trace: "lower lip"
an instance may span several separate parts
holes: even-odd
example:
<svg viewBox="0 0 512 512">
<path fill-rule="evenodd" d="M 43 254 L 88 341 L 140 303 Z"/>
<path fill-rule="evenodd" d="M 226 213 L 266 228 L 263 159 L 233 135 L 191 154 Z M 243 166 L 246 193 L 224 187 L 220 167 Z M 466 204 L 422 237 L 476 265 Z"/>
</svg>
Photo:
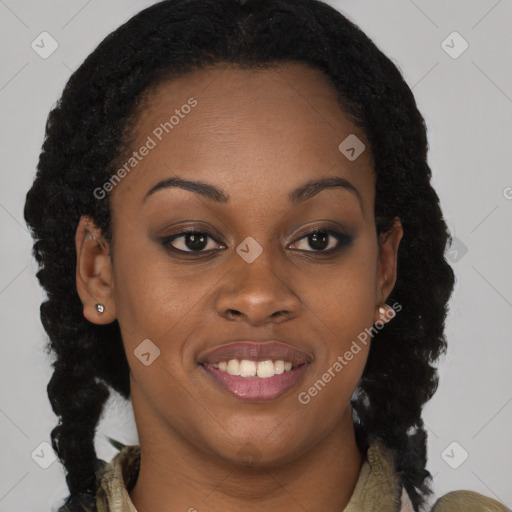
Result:
<svg viewBox="0 0 512 512">
<path fill-rule="evenodd" d="M 246 401 L 259 402 L 275 400 L 300 382 L 309 365 L 305 363 L 289 371 L 286 371 L 281 374 L 266 378 L 252 377 L 243 377 L 229 374 L 218 369 L 209 364 L 201 364 L 200 366 L 225 390 L 233 396 Z"/>
</svg>

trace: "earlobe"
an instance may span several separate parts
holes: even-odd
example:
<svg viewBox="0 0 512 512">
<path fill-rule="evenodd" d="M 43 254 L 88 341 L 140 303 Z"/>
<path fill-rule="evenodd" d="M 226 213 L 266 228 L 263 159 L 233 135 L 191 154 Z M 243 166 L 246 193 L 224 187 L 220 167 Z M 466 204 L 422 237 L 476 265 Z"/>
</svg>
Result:
<svg viewBox="0 0 512 512">
<path fill-rule="evenodd" d="M 378 317 L 375 321 L 374 319 L 374 324 L 379 325 L 383 325 L 390 321 L 395 315 L 396 317 L 396 312 L 393 307 L 387 304 L 383 304 L 385 305 L 378 307 Z"/>
<path fill-rule="evenodd" d="M 77 257 L 76 268 L 76 281 L 77 291 L 82 302 L 84 317 L 91 322 L 97 324 L 108 324 L 116 319 L 115 305 L 113 297 L 113 285 L 112 270 L 109 245 L 102 236 L 100 231 L 95 225 L 91 218 L 87 216 L 81 216 L 75 236 L 75 244 Z"/>
<path fill-rule="evenodd" d="M 392 228 L 388 231 L 379 235 L 379 258 L 377 280 L 377 295 L 376 299 L 377 305 L 375 316 L 374 323 L 380 323 L 388 321 L 394 316 L 390 314 L 391 307 L 384 304 L 396 283 L 397 275 L 397 263 L 399 243 L 403 235 L 403 231 L 401 222 L 399 218 L 395 216 Z M 385 307 L 386 311 L 378 310 Z"/>
</svg>

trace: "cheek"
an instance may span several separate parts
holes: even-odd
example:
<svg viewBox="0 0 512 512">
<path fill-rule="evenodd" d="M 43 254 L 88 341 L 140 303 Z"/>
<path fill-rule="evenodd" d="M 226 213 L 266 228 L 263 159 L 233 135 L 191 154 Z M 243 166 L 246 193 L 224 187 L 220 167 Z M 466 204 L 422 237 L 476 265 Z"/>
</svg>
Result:
<svg viewBox="0 0 512 512">
<path fill-rule="evenodd" d="M 153 242 L 138 243 L 127 235 L 126 239 L 115 248 L 114 259 L 114 296 L 118 321 L 123 332 L 123 340 L 131 345 L 139 343 L 145 338 L 154 339 L 156 343 L 162 344 L 170 338 L 177 339 L 177 330 L 184 324 L 190 321 L 190 315 L 194 315 L 194 307 L 204 294 L 205 286 L 201 281 L 201 272 L 191 267 L 187 270 L 170 265 L 169 259 L 159 246 Z"/>
<path fill-rule="evenodd" d="M 353 266 L 347 276 L 340 276 L 324 293 L 326 301 L 324 310 L 320 309 L 317 315 L 312 315 L 312 320 L 316 325 L 316 336 L 323 340 L 323 345 L 316 353 L 316 362 L 314 370 L 297 396 L 298 402 L 305 407 L 309 407 L 307 413 L 314 417 L 322 411 L 330 411 L 327 415 L 323 414 L 326 431 L 332 427 L 350 404 L 350 400 L 363 372 L 367 359 L 371 342 L 371 331 L 375 302 L 375 279 L 369 270 L 373 270 L 373 264 L 369 268 L 359 262 L 360 269 L 356 272 Z"/>
<path fill-rule="evenodd" d="M 355 337 L 365 328 L 372 325 L 376 303 L 377 275 L 377 241 L 370 235 L 358 239 L 356 245 L 340 259 L 339 263 L 333 266 L 329 272 L 324 272 L 323 280 L 315 289 L 313 300 L 318 316 L 339 340 L 344 342 Z"/>
<path fill-rule="evenodd" d="M 324 279 L 316 289 L 316 304 L 313 308 L 315 314 L 311 316 L 311 325 L 324 343 L 323 349 L 317 352 L 317 364 L 314 373 L 308 381 L 302 403 L 315 400 L 317 407 L 331 407 L 339 414 L 341 409 L 347 405 L 364 369 L 371 341 L 371 329 L 374 317 L 377 279 L 377 241 L 369 234 L 366 238 L 359 238 L 357 243 L 340 263 L 332 269 L 328 279 Z"/>
</svg>

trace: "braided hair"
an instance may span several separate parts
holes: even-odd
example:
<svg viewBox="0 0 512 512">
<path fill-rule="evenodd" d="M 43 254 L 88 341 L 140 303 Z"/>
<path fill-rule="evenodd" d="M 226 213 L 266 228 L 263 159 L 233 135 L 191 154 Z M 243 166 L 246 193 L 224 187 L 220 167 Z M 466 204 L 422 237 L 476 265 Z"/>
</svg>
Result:
<svg viewBox="0 0 512 512">
<path fill-rule="evenodd" d="M 95 472 L 101 464 L 94 449 L 95 430 L 111 389 L 130 399 L 129 368 L 117 320 L 107 325 L 94 325 L 85 319 L 75 283 L 76 250 L 73 240 L 81 215 L 90 215 L 108 242 L 112 241 L 110 201 L 96 199 L 92 191 L 112 175 L 123 152 L 128 151 L 137 110 L 145 94 L 162 81 L 224 61 L 245 68 L 259 68 L 282 62 L 299 61 L 324 72 L 335 88 L 341 106 L 366 135 L 373 158 L 376 178 L 375 213 L 377 234 L 390 230 L 394 216 L 400 217 L 404 233 L 398 251 L 398 277 L 389 301 L 401 303 L 403 312 L 375 336 L 362 377 L 352 401 L 356 438 L 362 454 L 376 437 L 394 452 L 397 471 L 417 511 L 431 492 L 431 475 L 426 469 L 426 433 L 421 417 L 422 407 L 436 391 L 439 377 L 433 364 L 446 349 L 444 329 L 448 301 L 454 285 L 454 272 L 444 257 L 445 248 L 451 239 L 440 208 L 439 199 L 431 184 L 431 171 L 428 165 L 426 128 L 411 91 L 396 67 L 357 26 L 333 8 L 317 0 L 163 0 L 143 10 L 106 37 L 71 76 L 46 122 L 46 133 L 33 185 L 27 194 L 24 215 L 34 239 L 33 252 L 39 266 L 37 277 L 47 296 L 40 309 L 42 323 L 49 337 L 47 352 L 54 354 L 53 373 L 47 388 L 50 403 L 60 422 L 51 432 L 52 445 L 65 469 L 70 495 L 60 511 L 94 510 Z"/>
</svg>

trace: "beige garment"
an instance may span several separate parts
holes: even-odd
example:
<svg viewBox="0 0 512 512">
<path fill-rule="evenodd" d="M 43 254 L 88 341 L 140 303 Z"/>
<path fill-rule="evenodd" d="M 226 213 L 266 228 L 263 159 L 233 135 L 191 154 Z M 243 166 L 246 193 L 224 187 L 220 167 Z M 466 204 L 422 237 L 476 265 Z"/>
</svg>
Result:
<svg viewBox="0 0 512 512">
<path fill-rule="evenodd" d="M 511 509 L 504 506 L 504 505 L 497 501 L 481 494 L 471 491 L 460 490 L 450 492 L 438 499 L 433 509 L 433 512 L 443 512 L 447 511 L 462 512 L 511 512 Z"/>
<path fill-rule="evenodd" d="M 408 495 L 400 483 L 399 478 L 394 469 L 392 452 L 378 442 L 374 442 L 369 447 L 366 459 L 363 464 L 350 501 L 342 512 L 414 512 Z M 136 445 L 127 445 L 97 472 L 97 489 L 96 498 L 97 512 L 137 512 L 128 494 L 136 482 L 140 465 L 140 447 Z M 511 512 L 497 501 L 472 491 L 455 491 L 445 495 L 437 501 L 431 512 Z"/>
<path fill-rule="evenodd" d="M 97 483 L 96 500 L 97 512 L 137 512 L 132 502 L 128 493 L 136 482 L 140 465 L 140 447 L 137 445 L 128 445 L 123 447 L 119 453 L 107 464 L 97 472 Z"/>
</svg>

